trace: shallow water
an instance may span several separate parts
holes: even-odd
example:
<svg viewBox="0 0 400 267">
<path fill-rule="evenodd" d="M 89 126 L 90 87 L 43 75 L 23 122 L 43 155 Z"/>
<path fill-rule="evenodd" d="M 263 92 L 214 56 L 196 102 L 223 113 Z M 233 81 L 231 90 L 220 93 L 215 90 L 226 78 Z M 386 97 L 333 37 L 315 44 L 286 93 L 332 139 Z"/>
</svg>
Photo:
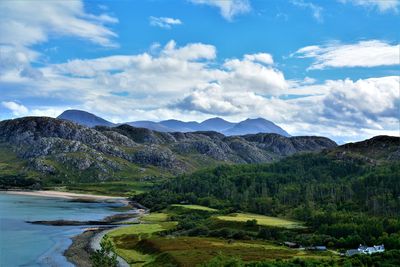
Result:
<svg viewBox="0 0 400 267">
<path fill-rule="evenodd" d="M 18 266 L 73 266 L 63 255 L 64 252 L 72 242 L 70 238 L 82 232 L 85 226 L 55 226 L 35 225 L 27 223 L 25 221 L 44 220 L 79 220 L 83 221 L 90 220 L 100 220 L 107 216 L 118 213 L 111 208 L 122 205 L 118 203 L 90 203 L 72 202 L 67 199 L 17 195 L 0 193 L 0 266 L 5 266 L 9 267 Z"/>
</svg>

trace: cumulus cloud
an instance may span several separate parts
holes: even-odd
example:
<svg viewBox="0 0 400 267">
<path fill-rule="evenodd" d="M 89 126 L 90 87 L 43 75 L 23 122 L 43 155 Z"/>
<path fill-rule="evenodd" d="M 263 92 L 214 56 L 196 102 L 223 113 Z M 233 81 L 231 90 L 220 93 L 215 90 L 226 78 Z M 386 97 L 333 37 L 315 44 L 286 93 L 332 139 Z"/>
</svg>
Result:
<svg viewBox="0 0 400 267">
<path fill-rule="evenodd" d="M 116 122 L 135 120 L 159 120 L 173 118 L 184 120 L 202 120 L 212 116 L 222 116 L 228 120 L 237 121 L 249 117 L 265 117 L 283 126 L 293 134 L 318 134 L 352 140 L 358 136 L 370 137 L 372 133 L 392 133 L 398 126 L 398 111 L 400 101 L 398 91 L 399 78 L 395 76 L 355 80 L 348 79 L 327 81 L 320 83 L 309 77 L 296 81 L 287 81 L 282 72 L 273 65 L 272 55 L 264 52 L 244 55 L 240 58 L 229 58 L 219 64 L 216 60 L 217 49 L 211 45 L 199 43 L 178 46 L 174 41 L 170 41 L 153 53 L 111 56 L 92 59 L 78 59 L 59 64 L 50 64 L 45 67 L 34 68 L 42 73 L 43 77 L 34 81 L 25 77 L 8 75 L 0 75 L 0 84 L 1 90 L 0 101 L 8 102 L 10 98 L 44 102 L 59 102 L 64 108 L 67 102 L 69 108 L 77 108 L 90 111 Z M 42 115 L 60 113 L 63 108 L 57 105 L 45 107 L 19 107 L 19 115 L 33 114 Z M 5 104 L 17 110 L 19 103 Z M 301 96 L 294 98 L 280 97 L 291 94 Z"/>
<path fill-rule="evenodd" d="M 241 91 L 250 90 L 257 93 L 267 95 L 277 95 L 282 94 L 284 90 L 288 87 L 287 83 L 282 72 L 269 66 L 258 63 L 260 54 L 253 55 L 247 55 L 242 59 L 232 59 L 226 60 L 223 66 L 227 70 L 224 74 L 224 77 L 220 81 L 223 86 L 231 89 L 232 90 Z M 262 63 L 266 62 L 271 63 L 272 58 L 266 61 L 263 57 Z M 247 60 L 250 58 L 254 60 Z"/>
<path fill-rule="evenodd" d="M 338 43 L 321 46 L 316 46 L 316 45 L 304 47 L 298 50 L 291 55 L 301 58 L 311 58 L 316 59 L 308 69 L 323 69 L 331 67 L 333 68 L 344 67 L 372 67 L 390 65 L 400 65 L 400 44 L 392 44 L 378 40 L 370 40 L 368 41 L 363 41 L 353 44 L 342 44 Z"/>
<path fill-rule="evenodd" d="M 3 107 L 7 108 L 9 110 L 16 116 L 22 116 L 27 114 L 29 110 L 23 105 L 16 102 L 10 101 L 2 101 L 1 103 Z"/>
<path fill-rule="evenodd" d="M 331 89 L 324 99 L 324 103 L 323 116 L 327 118 L 340 121 L 346 118 L 347 122 L 354 123 L 365 127 L 369 124 L 374 124 L 379 125 L 380 120 L 384 118 L 398 118 L 400 106 L 399 86 L 400 80 L 399 76 L 388 76 L 388 77 L 364 79 L 353 81 L 349 79 L 334 81 L 328 81 L 327 84 Z"/>
<path fill-rule="evenodd" d="M 215 83 L 207 83 L 199 86 L 171 107 L 180 109 L 185 112 L 192 111 L 221 116 L 228 116 L 241 118 L 246 117 L 258 117 L 262 116 L 275 121 L 284 121 L 285 116 L 290 116 L 290 112 L 287 108 L 290 106 L 286 102 L 277 98 L 266 98 L 249 91 L 232 91 Z"/>
<path fill-rule="evenodd" d="M 226 20 L 231 21 L 232 21 L 234 17 L 238 15 L 247 13 L 251 11 L 251 6 L 248 0 L 190 0 L 192 3 L 199 4 L 207 5 L 219 8 L 220 9 L 220 13 Z"/>
<path fill-rule="evenodd" d="M 400 0 L 339 0 L 339 2 L 346 3 L 350 3 L 356 6 L 360 6 L 368 8 L 375 8 L 380 12 L 384 12 L 391 11 L 398 12 L 398 8 L 400 4 Z"/>
<path fill-rule="evenodd" d="M 180 19 L 176 19 L 168 17 L 158 17 L 150 16 L 149 18 L 150 24 L 151 26 L 162 27 L 160 28 L 170 29 L 173 27 L 171 26 L 180 25 L 182 24 L 182 22 Z"/>
<path fill-rule="evenodd" d="M 248 54 L 244 55 L 244 59 L 250 61 L 255 61 L 263 63 L 268 65 L 272 65 L 274 63 L 272 55 L 267 53 L 258 53 L 254 54 Z"/>
<path fill-rule="evenodd" d="M 214 59 L 216 56 L 216 49 L 214 46 L 200 43 L 191 43 L 183 47 L 177 48 L 175 41 L 171 40 L 166 45 L 162 51 L 161 54 L 167 57 L 169 57 L 184 60 L 189 60 L 210 59 Z"/>
<path fill-rule="evenodd" d="M 54 65 L 42 70 L 53 76 L 53 81 L 58 77 L 65 79 L 71 75 L 82 79 L 82 83 L 95 81 L 98 92 L 103 88 L 111 88 L 127 91 L 133 96 L 144 95 L 149 96 L 153 95 L 166 94 L 170 97 L 183 94 L 190 91 L 198 85 L 210 81 L 218 81 L 223 87 L 233 91 L 254 91 L 265 94 L 279 94 L 279 91 L 287 87 L 285 79 L 282 73 L 268 65 L 273 63 L 272 56 L 266 53 L 248 54 L 241 59 L 228 59 L 221 66 L 214 62 L 216 55 L 216 50 L 214 46 L 200 43 L 188 44 L 179 48 L 174 41 L 169 41 L 157 54 L 153 55 L 146 53 L 134 55 L 115 56 L 86 60 L 72 60 L 66 63 Z M 84 78 L 94 78 L 89 80 Z"/>
</svg>

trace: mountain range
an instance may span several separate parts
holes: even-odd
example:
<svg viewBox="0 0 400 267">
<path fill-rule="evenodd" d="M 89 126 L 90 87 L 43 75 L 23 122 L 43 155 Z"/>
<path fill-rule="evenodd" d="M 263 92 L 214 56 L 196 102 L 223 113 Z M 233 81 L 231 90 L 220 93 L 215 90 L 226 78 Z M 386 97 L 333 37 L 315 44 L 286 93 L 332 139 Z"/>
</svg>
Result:
<svg viewBox="0 0 400 267">
<path fill-rule="evenodd" d="M 105 126 L 87 127 L 70 121 L 45 117 L 26 117 L 0 122 L 0 180 L 6 180 L 5 184 L 27 177 L 45 183 L 60 183 L 106 181 L 112 181 L 124 179 L 152 179 L 152 177 L 166 177 L 222 164 L 271 162 L 298 152 L 317 151 L 338 146 L 335 142 L 325 137 L 307 136 L 288 137 L 271 133 L 250 134 L 241 136 L 225 136 L 220 133 L 208 131 L 201 131 L 184 133 L 180 132 L 159 132 L 144 128 L 139 128 L 124 124 L 112 127 Z"/>
<path fill-rule="evenodd" d="M 193 121 L 186 122 L 178 120 L 166 120 L 158 122 L 148 121 L 135 121 L 115 124 L 86 111 L 76 110 L 67 110 L 57 117 L 60 119 L 68 120 L 88 127 L 103 126 L 111 127 L 125 124 L 136 127 L 148 129 L 161 132 L 185 132 L 208 131 L 213 131 L 221 133 L 227 136 L 263 133 L 275 133 L 287 137 L 291 136 L 286 131 L 272 122 L 262 118 L 249 119 L 236 123 L 229 122 L 221 118 L 214 118 L 208 119 L 200 123 Z"/>
</svg>

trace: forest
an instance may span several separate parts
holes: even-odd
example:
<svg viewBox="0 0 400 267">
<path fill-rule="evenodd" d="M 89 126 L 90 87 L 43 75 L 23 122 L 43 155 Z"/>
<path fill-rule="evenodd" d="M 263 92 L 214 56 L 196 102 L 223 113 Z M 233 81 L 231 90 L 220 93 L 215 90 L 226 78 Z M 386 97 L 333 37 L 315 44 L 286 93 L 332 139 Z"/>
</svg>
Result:
<svg viewBox="0 0 400 267">
<path fill-rule="evenodd" d="M 361 244 L 384 244 L 387 249 L 400 249 L 400 182 L 400 166 L 397 161 L 379 161 L 372 163 L 355 157 L 342 159 L 323 153 L 309 153 L 296 155 L 271 164 L 237 165 L 224 165 L 171 179 L 155 187 L 152 191 L 133 197 L 134 200 L 154 210 L 161 210 L 174 203 L 196 204 L 218 209 L 226 213 L 247 212 L 293 219 L 305 222 L 308 230 L 284 231 L 272 228 L 261 228 L 256 237 L 261 239 L 282 241 L 289 240 L 305 245 L 321 244 L 338 249 L 354 248 Z M 217 236 L 217 231 L 210 231 L 200 218 L 180 217 L 180 224 L 192 229 L 190 233 L 195 234 Z M 224 235 L 223 231 L 218 234 Z"/>
</svg>

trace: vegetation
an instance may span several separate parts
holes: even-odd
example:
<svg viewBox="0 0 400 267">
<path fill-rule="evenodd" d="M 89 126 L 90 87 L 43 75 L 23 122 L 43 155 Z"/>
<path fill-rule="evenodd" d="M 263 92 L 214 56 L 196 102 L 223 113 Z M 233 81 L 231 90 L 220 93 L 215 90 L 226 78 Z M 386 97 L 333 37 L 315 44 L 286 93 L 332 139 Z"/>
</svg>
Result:
<svg viewBox="0 0 400 267">
<path fill-rule="evenodd" d="M 130 264 L 133 264 L 137 266 L 141 266 L 146 263 L 152 262 L 154 260 L 154 256 L 150 253 L 143 252 L 137 248 L 137 244 L 142 240 L 150 238 L 158 233 L 170 230 L 176 227 L 177 223 L 168 219 L 168 214 L 164 213 L 153 213 L 148 215 L 147 215 L 140 218 L 140 224 L 137 224 L 118 228 L 112 231 L 108 234 L 116 248 L 116 252 Z"/>
<path fill-rule="evenodd" d="M 395 139 L 389 138 L 390 143 L 387 147 L 386 136 L 377 141 L 372 139 L 371 144 L 352 144 L 321 153 L 300 154 L 269 164 L 227 165 L 214 166 L 221 163 L 189 150 L 176 156 L 191 170 L 207 165 L 211 167 L 192 173 L 187 173 L 174 178 L 171 173 L 163 174 L 163 169 L 150 165 L 142 166 L 124 159 L 106 155 L 110 161 L 117 162 L 121 168 L 106 173 L 107 177 L 96 177 L 100 173 L 90 168 L 80 171 L 69 163 L 60 164 L 50 156 L 42 157 L 41 167 L 53 166 L 56 172 L 50 175 L 39 175 L 29 167 L 31 163 L 18 158 L 5 146 L 0 146 L 0 186 L 14 187 L 55 186 L 64 190 L 97 194 L 124 195 L 151 209 L 152 213 L 141 218 L 139 224 L 131 225 L 113 230 L 107 235 L 117 253 L 133 266 L 194 266 L 200 264 L 210 266 L 398 266 L 400 243 L 400 167 Z M 339 257 L 339 253 L 351 248 L 355 248 L 360 244 L 384 244 L 387 252 L 377 255 L 359 255 L 352 257 Z M 321 252 L 288 248 L 282 245 L 288 241 L 306 247 L 319 245 L 328 247 L 328 251 Z M 85 155 L 70 152 L 69 158 L 75 165 Z M 98 257 L 111 254 L 106 249 L 111 248 L 108 243 Z M 136 153 L 137 147 L 133 147 L 125 153 Z M 134 138 L 142 139 L 140 131 Z M 369 152 L 369 146 L 375 151 Z"/>
<path fill-rule="evenodd" d="M 117 255 L 116 255 L 114 247 L 112 243 L 108 238 L 109 237 L 104 237 L 106 238 L 103 238 L 100 244 L 100 249 L 93 252 L 90 258 L 92 262 L 93 267 L 116 267 L 118 266 Z"/>
<path fill-rule="evenodd" d="M 181 265 L 210 261 L 211 266 L 219 266 L 212 260 L 218 250 L 230 258 L 234 255 L 240 258 L 241 266 L 369 266 L 382 261 L 389 266 L 396 266 L 395 256 L 400 248 L 400 220 L 398 216 L 400 212 L 400 166 L 397 161 L 380 160 L 373 162 L 362 159 L 362 155 L 348 155 L 344 158 L 337 157 L 330 153 L 297 155 L 271 164 L 243 165 L 226 165 L 196 172 L 190 175 L 183 175 L 165 182 L 147 193 L 137 195 L 132 198 L 154 210 L 162 210 L 170 214 L 170 218 L 178 222 L 176 228 L 154 237 L 144 240 L 140 244 L 156 256 L 154 262 L 168 261 L 177 262 Z M 364 245 L 384 244 L 388 252 L 381 255 L 361 256 L 340 259 L 336 255 L 302 251 L 305 255 L 297 254 L 298 250 L 288 249 L 278 245 L 286 241 L 294 242 L 306 246 L 323 245 L 338 252 Z M 248 256 L 265 245 L 275 246 L 273 252 L 269 251 L 270 258 L 252 258 Z M 199 209 L 188 212 L 190 205 L 200 205 L 215 209 L 212 213 Z M 174 249 L 169 247 L 165 234 L 174 235 Z M 186 264 L 183 255 L 194 261 Z M 243 249 L 245 243 L 252 248 L 249 250 Z M 196 244 L 201 247 L 200 251 L 190 244 Z M 282 259 L 285 263 L 273 261 L 271 259 Z M 236 246 L 235 254 L 229 250 Z M 219 243 L 218 248 L 209 245 Z M 165 255 L 161 260 L 158 255 Z M 187 247 L 181 250 L 176 247 Z M 265 255 L 259 251 L 257 255 Z"/>
<path fill-rule="evenodd" d="M 16 154 L 7 146 L 1 143 L 0 144 L 0 189 L 19 188 L 29 188 L 37 186 L 40 184 L 38 176 L 36 172 L 26 170 L 27 162 L 17 158 Z"/>
<path fill-rule="evenodd" d="M 244 213 L 233 213 L 235 214 L 231 214 L 223 216 L 217 216 L 216 218 L 220 220 L 228 221 L 245 222 L 251 225 L 251 223 L 254 219 L 256 225 L 269 226 L 275 227 L 290 228 L 300 228 L 305 227 L 300 223 L 295 221 L 274 217 L 261 215 Z"/>
<path fill-rule="evenodd" d="M 187 209 L 192 210 L 196 210 L 212 212 L 216 212 L 219 210 L 211 208 L 205 206 L 197 205 L 186 205 L 178 204 L 174 204 L 170 206 L 173 207 L 175 207 Z"/>
<path fill-rule="evenodd" d="M 390 266 L 395 267 L 400 265 L 400 250 L 394 250 L 386 253 L 367 255 L 357 255 L 349 258 L 331 259 L 305 259 L 297 258 L 293 260 L 281 260 L 267 261 L 245 262 L 236 257 L 229 257 L 222 254 L 215 257 L 206 263 L 199 265 L 202 267 L 316 267 L 327 266 L 332 267 L 346 266 L 350 267 L 363 266 Z"/>
</svg>

